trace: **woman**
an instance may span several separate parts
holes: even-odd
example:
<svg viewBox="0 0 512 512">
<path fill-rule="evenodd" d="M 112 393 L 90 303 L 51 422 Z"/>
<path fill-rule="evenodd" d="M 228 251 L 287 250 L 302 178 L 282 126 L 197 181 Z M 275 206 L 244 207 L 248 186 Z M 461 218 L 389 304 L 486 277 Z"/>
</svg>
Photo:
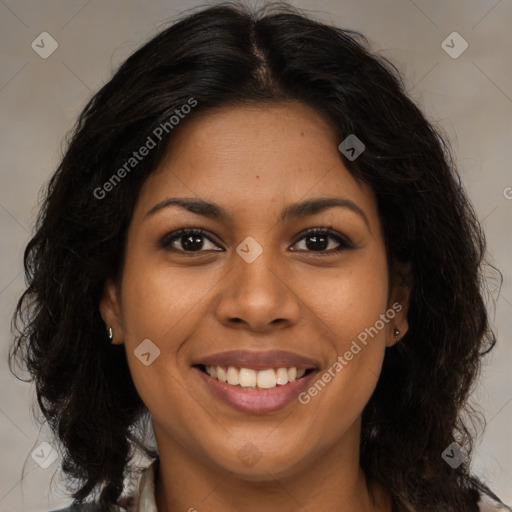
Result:
<svg viewBox="0 0 512 512">
<path fill-rule="evenodd" d="M 40 407 L 63 449 L 62 464 L 79 510 L 190 511 L 469 511 L 507 509 L 469 470 L 473 435 L 462 418 L 469 413 L 467 401 L 482 358 L 494 343 L 480 289 L 484 237 L 451 163 L 447 146 L 405 94 L 397 71 L 386 61 L 369 53 L 360 34 L 323 25 L 282 6 L 254 13 L 232 4 L 203 9 L 165 30 L 130 57 L 84 109 L 60 167 L 50 181 L 35 235 L 26 249 L 25 264 L 29 285 L 16 310 L 19 329 L 12 356 L 19 357 L 33 375 Z M 134 492 L 137 449 L 154 458 Z M 149 419 L 157 448 L 153 449 L 144 441 Z"/>
</svg>

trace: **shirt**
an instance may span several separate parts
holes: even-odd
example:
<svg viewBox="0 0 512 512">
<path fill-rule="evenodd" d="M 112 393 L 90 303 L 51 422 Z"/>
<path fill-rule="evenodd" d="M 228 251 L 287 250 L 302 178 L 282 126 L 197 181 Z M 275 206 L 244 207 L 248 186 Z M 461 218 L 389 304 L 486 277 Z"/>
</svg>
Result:
<svg viewBox="0 0 512 512">
<path fill-rule="evenodd" d="M 137 491 L 133 497 L 131 504 L 127 504 L 125 500 L 121 499 L 115 512 L 158 512 L 155 500 L 155 472 L 157 461 L 155 461 L 142 472 Z M 511 508 L 490 496 L 483 494 L 478 504 L 478 512 L 512 512 Z M 59 510 L 53 512 L 92 512 L 97 510 L 94 504 L 86 504 Z M 190 510 L 195 510 L 192 506 Z"/>
</svg>

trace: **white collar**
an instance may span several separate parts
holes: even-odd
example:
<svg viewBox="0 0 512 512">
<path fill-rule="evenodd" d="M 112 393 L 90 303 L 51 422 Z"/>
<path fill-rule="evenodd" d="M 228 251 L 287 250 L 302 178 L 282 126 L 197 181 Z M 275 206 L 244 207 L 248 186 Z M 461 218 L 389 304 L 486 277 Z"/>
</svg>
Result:
<svg viewBox="0 0 512 512">
<path fill-rule="evenodd" d="M 133 507 L 135 508 L 130 507 L 127 512 L 157 512 L 155 497 L 155 476 L 158 459 L 151 464 L 151 465 L 144 469 L 139 480 L 138 491 L 135 497 Z M 121 508 L 121 512 L 125 510 Z"/>
</svg>

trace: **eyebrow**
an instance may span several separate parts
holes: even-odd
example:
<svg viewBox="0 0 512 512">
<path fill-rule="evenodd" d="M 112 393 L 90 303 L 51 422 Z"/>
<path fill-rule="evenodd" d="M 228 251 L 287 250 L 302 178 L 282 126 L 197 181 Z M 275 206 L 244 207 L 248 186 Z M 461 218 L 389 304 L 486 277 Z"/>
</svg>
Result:
<svg viewBox="0 0 512 512">
<path fill-rule="evenodd" d="M 232 220 L 232 216 L 223 208 L 210 202 L 194 198 L 167 198 L 154 206 L 145 214 L 145 218 L 153 215 L 164 208 L 175 205 L 179 206 L 184 209 L 193 213 L 216 219 L 225 221 Z"/>
<path fill-rule="evenodd" d="M 350 210 L 363 219 L 369 231 L 371 231 L 368 219 L 364 212 L 359 206 L 349 199 L 337 197 L 327 197 L 307 200 L 287 206 L 281 214 L 280 219 L 282 221 L 313 215 L 334 207 L 337 207 Z M 195 198 L 168 198 L 153 206 L 145 215 L 145 219 L 170 206 L 178 206 L 193 213 L 218 220 L 229 221 L 233 219 L 233 216 L 220 206 L 210 202 Z"/>
<path fill-rule="evenodd" d="M 301 217 L 309 215 L 313 215 L 334 207 L 338 207 L 350 210 L 363 219 L 369 231 L 371 231 L 369 221 L 363 210 L 359 206 L 349 199 L 336 197 L 330 197 L 328 198 L 320 198 L 308 200 L 290 205 L 284 209 L 281 215 L 281 220 L 288 220 L 288 219 Z"/>
</svg>

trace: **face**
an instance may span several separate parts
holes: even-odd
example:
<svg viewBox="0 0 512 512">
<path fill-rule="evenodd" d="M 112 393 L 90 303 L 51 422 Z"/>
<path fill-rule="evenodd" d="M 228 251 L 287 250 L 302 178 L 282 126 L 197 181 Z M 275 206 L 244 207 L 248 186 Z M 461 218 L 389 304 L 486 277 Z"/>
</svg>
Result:
<svg viewBox="0 0 512 512">
<path fill-rule="evenodd" d="M 376 200 L 370 188 L 354 179 L 344 166 L 333 131 L 318 113 L 297 101 L 270 105 L 216 109 L 185 123 L 176 134 L 165 160 L 143 185 L 128 231 L 124 268 L 119 288 L 109 282 L 100 305 L 106 325 L 113 327 L 116 343 L 124 343 L 134 384 L 152 416 L 158 446 L 175 446 L 212 467 L 219 467 L 252 479 L 264 479 L 270 470 L 273 475 L 289 475 L 334 449 L 357 445 L 361 414 L 377 383 L 386 347 L 396 342 L 394 327 L 406 332 L 404 290 L 390 289 L 384 241 Z"/>
</svg>

